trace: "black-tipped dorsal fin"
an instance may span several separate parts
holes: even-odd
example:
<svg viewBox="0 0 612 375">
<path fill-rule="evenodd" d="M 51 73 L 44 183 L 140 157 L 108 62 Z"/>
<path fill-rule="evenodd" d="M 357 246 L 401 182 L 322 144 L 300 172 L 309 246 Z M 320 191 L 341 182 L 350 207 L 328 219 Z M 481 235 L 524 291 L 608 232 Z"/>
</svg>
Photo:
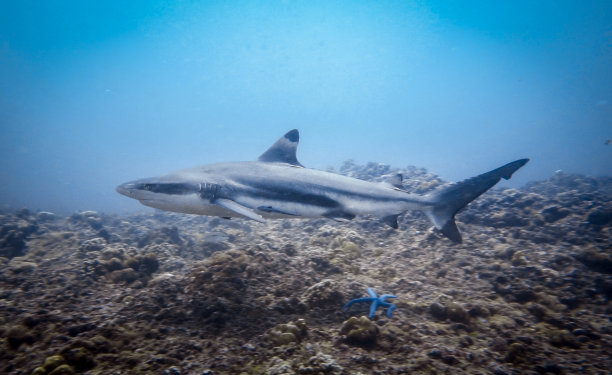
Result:
<svg viewBox="0 0 612 375">
<path fill-rule="evenodd" d="M 299 141 L 299 133 L 297 129 L 293 129 L 287 133 L 282 137 L 265 152 L 260 156 L 258 160 L 264 162 L 274 162 L 287 163 L 296 166 L 304 167 L 298 162 L 296 155 L 297 148 Z"/>
</svg>

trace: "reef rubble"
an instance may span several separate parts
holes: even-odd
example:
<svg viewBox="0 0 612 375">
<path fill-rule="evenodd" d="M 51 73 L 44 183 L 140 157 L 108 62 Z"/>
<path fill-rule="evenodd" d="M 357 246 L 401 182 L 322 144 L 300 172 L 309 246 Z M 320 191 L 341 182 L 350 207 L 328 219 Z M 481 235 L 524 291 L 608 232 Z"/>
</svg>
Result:
<svg viewBox="0 0 612 375">
<path fill-rule="evenodd" d="M 465 242 L 455 245 L 432 228 L 424 216 L 416 211 L 399 217 L 400 230 L 391 229 L 375 218 L 360 218 L 344 224 L 323 220 L 279 220 L 262 223 L 149 211 L 124 216 L 87 211 L 65 216 L 25 209 L 0 212 L 0 372 L 8 374 L 271 374 L 607 374 L 612 366 L 612 179 L 558 173 L 546 180 L 533 182 L 520 189 L 494 189 L 481 196 L 456 217 Z M 404 189 L 424 194 L 445 182 L 422 168 L 395 169 L 375 162 L 363 166 L 347 161 L 338 172 L 376 182 L 398 173 L 404 174 Z M 369 320 L 364 309 L 341 310 L 348 301 L 362 297 L 368 287 L 397 296 L 392 319 L 380 310 Z"/>
</svg>

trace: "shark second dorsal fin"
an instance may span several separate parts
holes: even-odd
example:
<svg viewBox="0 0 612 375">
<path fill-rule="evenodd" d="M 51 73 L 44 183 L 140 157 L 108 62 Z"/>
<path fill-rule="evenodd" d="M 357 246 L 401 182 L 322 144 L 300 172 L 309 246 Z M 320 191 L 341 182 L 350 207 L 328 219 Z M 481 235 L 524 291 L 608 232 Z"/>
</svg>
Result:
<svg viewBox="0 0 612 375">
<path fill-rule="evenodd" d="M 398 189 L 402 189 L 403 188 L 402 183 L 403 179 L 403 175 L 399 173 L 397 173 L 390 177 L 386 180 L 387 183 Z"/>
<path fill-rule="evenodd" d="M 260 156 L 258 160 L 264 162 L 274 162 L 287 163 L 296 166 L 303 167 L 298 161 L 296 155 L 297 148 L 299 141 L 299 133 L 297 129 L 294 129 L 288 132 L 275 143 L 265 152 Z"/>
</svg>

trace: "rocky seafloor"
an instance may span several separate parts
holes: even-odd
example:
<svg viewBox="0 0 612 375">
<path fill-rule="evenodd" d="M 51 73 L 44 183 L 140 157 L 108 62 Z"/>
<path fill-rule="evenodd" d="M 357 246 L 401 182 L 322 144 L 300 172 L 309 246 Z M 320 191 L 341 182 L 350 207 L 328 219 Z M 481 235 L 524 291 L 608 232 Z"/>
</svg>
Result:
<svg viewBox="0 0 612 375">
<path fill-rule="evenodd" d="M 25 210 L 0 212 L 0 373 L 17 374 L 342 374 L 609 374 L 612 364 L 612 178 L 595 178 L 559 173 L 546 180 L 531 183 L 520 189 L 494 189 L 484 194 L 456 217 L 465 242 L 455 245 L 432 229 L 425 216 L 417 212 L 400 216 L 400 230 L 393 230 L 374 218 L 359 218 L 345 224 L 326 220 L 278 220 L 261 223 L 239 219 L 227 220 L 154 211 L 122 216 L 86 211 L 63 217 L 47 212 Z M 347 161 L 338 172 L 369 180 L 381 180 L 397 171 L 405 174 L 405 189 L 423 194 L 443 183 L 439 178 L 419 168 L 393 169 L 381 164 L 356 165 Z M 341 307 L 351 299 L 367 296 L 368 286 L 380 294 L 394 294 L 397 308 L 390 319 L 383 308 L 368 320 L 369 304 L 355 304 L 346 312 Z"/>
</svg>

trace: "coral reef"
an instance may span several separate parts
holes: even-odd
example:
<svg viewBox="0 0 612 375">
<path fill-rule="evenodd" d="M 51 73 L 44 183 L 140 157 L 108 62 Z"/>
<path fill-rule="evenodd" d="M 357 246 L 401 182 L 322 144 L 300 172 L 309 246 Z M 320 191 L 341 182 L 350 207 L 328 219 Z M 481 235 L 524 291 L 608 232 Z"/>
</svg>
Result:
<svg viewBox="0 0 612 375">
<path fill-rule="evenodd" d="M 65 216 L 27 210 L 0 213 L 0 372 L 8 374 L 219 374 L 398 374 L 406 373 L 503 374 L 607 374 L 612 365 L 610 350 L 612 346 L 612 253 L 612 178 L 595 178 L 559 173 L 546 180 L 531 183 L 520 189 L 498 189 L 487 192 L 457 216 L 465 243 L 455 245 L 439 234 L 419 211 L 400 216 L 398 231 L 373 218 L 359 218 L 347 223 L 334 223 L 323 219 L 270 221 L 264 224 L 243 220 L 227 220 L 154 211 L 120 216 L 88 211 Z M 361 166 L 349 161 L 340 168 L 340 173 L 378 182 L 402 172 L 404 189 L 425 194 L 445 182 L 421 168 L 394 169 L 376 162 Z M 356 306 L 343 313 L 346 302 L 363 296 L 367 287 L 395 293 L 393 319 L 381 312 L 368 319 Z"/>
</svg>

